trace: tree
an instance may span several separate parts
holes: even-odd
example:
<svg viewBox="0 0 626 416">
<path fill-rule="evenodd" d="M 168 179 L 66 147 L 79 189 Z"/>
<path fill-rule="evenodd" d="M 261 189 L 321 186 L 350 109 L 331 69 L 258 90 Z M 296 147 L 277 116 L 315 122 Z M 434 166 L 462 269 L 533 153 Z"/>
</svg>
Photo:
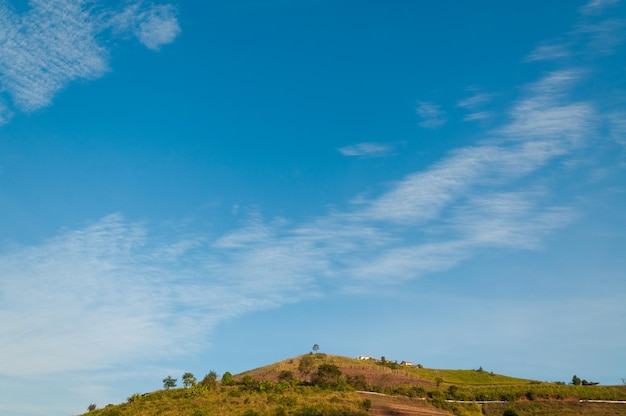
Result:
<svg viewBox="0 0 626 416">
<path fill-rule="evenodd" d="M 353 376 L 348 375 L 346 376 L 346 380 L 347 384 L 353 387 L 354 389 L 363 391 L 368 389 L 368 385 L 363 375 L 357 374 Z"/>
<path fill-rule="evenodd" d="M 294 380 L 294 376 L 292 371 L 287 370 L 283 370 L 279 373 L 278 380 L 278 381 L 283 382 L 288 382 Z"/>
<path fill-rule="evenodd" d="M 319 366 L 317 371 L 314 376 L 314 384 L 321 387 L 328 387 L 337 386 L 340 378 L 342 374 L 340 368 L 333 364 L 326 363 Z"/>
<path fill-rule="evenodd" d="M 173 378 L 169 375 L 167 377 L 163 379 L 163 384 L 165 389 L 168 390 L 171 388 L 177 387 L 176 386 L 177 379 Z"/>
<path fill-rule="evenodd" d="M 457 399 L 457 395 L 459 391 L 459 390 L 458 386 L 454 385 L 450 385 L 448 388 L 447 395 L 449 399 Z"/>
<path fill-rule="evenodd" d="M 223 374 L 221 382 L 223 383 L 221 384 L 227 386 L 236 384 L 236 382 L 233 377 L 231 373 L 227 371 Z"/>
<path fill-rule="evenodd" d="M 93 403 L 88 406 L 88 411 L 91 412 L 95 411 L 97 409 L 97 405 Z"/>
<path fill-rule="evenodd" d="M 314 344 L 312 349 L 314 349 L 312 350 L 316 353 L 318 352 L 320 347 L 319 346 L 318 344 Z"/>
<path fill-rule="evenodd" d="M 259 391 L 259 388 L 260 382 L 249 375 L 245 375 L 241 380 L 240 384 L 243 384 L 244 387 L 250 391 Z"/>
<path fill-rule="evenodd" d="M 217 385 L 217 380 L 218 376 L 216 372 L 212 370 L 203 378 L 203 380 L 199 383 L 206 386 L 212 389 L 213 388 Z"/>
<path fill-rule="evenodd" d="M 195 386 L 197 383 L 197 381 L 195 377 L 192 373 L 188 372 L 187 372 L 183 374 L 182 378 L 184 387 L 187 388 Z"/>
<path fill-rule="evenodd" d="M 576 375 L 574 375 L 572 379 L 571 385 L 581 385 L 582 382 L 580 378 Z"/>
</svg>

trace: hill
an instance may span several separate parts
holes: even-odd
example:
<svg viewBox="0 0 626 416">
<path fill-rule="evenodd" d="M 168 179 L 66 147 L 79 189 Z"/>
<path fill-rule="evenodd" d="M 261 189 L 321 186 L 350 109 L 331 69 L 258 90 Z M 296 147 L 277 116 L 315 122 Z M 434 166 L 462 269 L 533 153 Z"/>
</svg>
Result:
<svg viewBox="0 0 626 416">
<path fill-rule="evenodd" d="M 266 415 L 325 416 L 406 415 L 419 416 L 468 415 L 508 416 L 541 415 L 626 415 L 626 390 L 626 386 L 575 386 L 509 377 L 485 371 L 481 368 L 476 370 L 449 370 L 431 369 L 382 360 L 362 360 L 318 353 L 303 355 L 234 375 L 226 372 L 220 381 L 209 375 L 199 383 L 189 382 L 188 388 L 177 388 L 130 396 L 126 403 L 93 410 L 86 414 L 94 416 L 128 416 L 167 415 L 198 416 L 227 415 L 257 416 Z M 585 400 L 625 401 L 624 403 L 598 403 Z"/>
<path fill-rule="evenodd" d="M 313 369 L 320 364 L 328 363 L 338 366 L 346 377 L 362 376 L 369 385 L 377 390 L 400 386 L 434 386 L 443 384 L 475 385 L 519 385 L 536 383 L 536 381 L 510 377 L 496 374 L 482 370 L 444 370 L 424 368 L 420 365 L 404 364 L 393 361 L 370 359 L 357 359 L 320 353 L 300 356 L 273 364 L 241 373 L 238 377 L 250 376 L 258 379 L 277 381 L 281 372 L 288 371 L 300 375 L 300 379 L 310 381 L 310 374 L 306 372 L 308 359 Z"/>
</svg>

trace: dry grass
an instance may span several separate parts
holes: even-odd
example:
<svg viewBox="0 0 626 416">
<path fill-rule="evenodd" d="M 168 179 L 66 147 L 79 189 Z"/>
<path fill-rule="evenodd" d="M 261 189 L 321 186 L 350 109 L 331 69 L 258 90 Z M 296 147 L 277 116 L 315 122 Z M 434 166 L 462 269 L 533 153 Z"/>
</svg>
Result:
<svg viewBox="0 0 626 416">
<path fill-rule="evenodd" d="M 211 416 L 234 415 L 296 415 L 363 416 L 368 414 L 363 407 L 363 400 L 354 392 L 325 391 L 311 387 L 304 387 L 298 386 L 279 392 L 252 392 L 244 390 L 236 386 L 226 386 L 195 393 L 193 389 L 178 389 L 154 392 L 132 403 L 126 403 L 97 410 L 86 414 L 93 416 Z"/>
</svg>

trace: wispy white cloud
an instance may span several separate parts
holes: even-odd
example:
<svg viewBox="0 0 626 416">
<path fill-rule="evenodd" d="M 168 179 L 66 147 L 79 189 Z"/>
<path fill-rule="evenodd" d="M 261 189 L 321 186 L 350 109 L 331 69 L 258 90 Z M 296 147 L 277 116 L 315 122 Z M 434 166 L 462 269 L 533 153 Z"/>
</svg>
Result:
<svg viewBox="0 0 626 416">
<path fill-rule="evenodd" d="M 578 102 L 565 100 L 566 95 L 573 85 L 584 77 L 586 72 L 573 69 L 550 72 L 544 78 L 528 87 L 528 95 L 516 103 L 510 113 L 512 118 L 511 122 L 498 131 L 511 140 L 533 140 L 541 146 L 544 151 L 557 155 L 570 151 L 572 146 L 581 141 L 594 130 L 592 125 L 594 113 L 592 105 L 587 102 Z"/>
<path fill-rule="evenodd" d="M 593 56 L 612 54 L 616 47 L 624 42 L 624 36 L 626 32 L 626 21 L 622 19 L 610 18 L 594 23 L 586 23 L 579 26 L 575 33 L 580 36 L 586 54 Z"/>
<path fill-rule="evenodd" d="M 113 14 L 110 19 L 109 23 L 117 33 L 122 33 L 128 31 L 132 32 L 138 39 L 143 44 L 150 49 L 155 50 L 159 50 L 162 46 L 173 42 L 181 31 L 180 26 L 178 22 L 176 10 L 172 5 L 158 5 L 150 4 L 146 6 L 143 2 L 129 4 L 122 12 Z"/>
<path fill-rule="evenodd" d="M 9 122 L 13 115 L 6 104 L 0 99 L 0 126 Z"/>
<path fill-rule="evenodd" d="M 482 186 L 495 186 L 507 184 L 544 166 L 549 160 L 566 152 L 559 144 L 531 141 L 508 147 L 488 146 L 468 147 L 454 151 L 449 156 L 426 171 L 411 174 L 394 185 L 391 190 L 370 202 L 358 215 L 373 220 L 382 220 L 408 224 L 424 224 L 440 217 L 442 212 L 469 193 Z M 516 136 L 522 133 L 514 130 L 509 133 Z M 529 129 L 524 126 L 529 134 L 534 133 Z M 538 123 L 539 129 L 542 123 Z"/>
<path fill-rule="evenodd" d="M 36 247 L 16 247 L 0 256 L 0 292 L 2 296 L 0 332 L 3 339 L 0 352 L 7 360 L 0 373 L 11 376 L 44 374 L 61 371 L 94 370 L 137 359 L 148 350 L 149 359 L 196 350 L 217 322 L 250 311 L 286 303 L 291 292 L 306 293 L 302 288 L 306 284 L 298 275 L 278 274 L 269 285 L 268 279 L 253 279 L 259 270 L 269 270 L 274 262 L 288 268 L 299 269 L 297 260 L 290 260 L 291 247 L 272 246 L 236 266 L 225 267 L 219 259 L 219 250 L 211 257 L 195 243 L 179 241 L 172 245 L 152 245 L 143 226 L 126 222 L 119 215 L 113 215 L 80 230 L 66 232 Z"/>
<path fill-rule="evenodd" d="M 584 14 L 591 14 L 589 15 L 599 14 L 603 13 L 608 7 L 620 2 L 620 0 L 591 0 L 587 3 L 581 7 L 581 12 Z"/>
<path fill-rule="evenodd" d="M 462 119 L 465 121 L 473 121 L 485 119 L 491 117 L 491 112 L 484 110 L 484 106 L 492 100 L 492 96 L 493 95 L 481 92 L 476 87 L 470 87 L 466 90 L 472 94 L 470 96 L 458 102 L 457 106 L 462 108 L 468 111 L 468 114 Z"/>
<path fill-rule="evenodd" d="M 417 278 L 427 273 L 431 273 L 449 269 L 468 257 L 470 253 L 467 248 L 462 242 L 452 240 L 450 241 L 441 241 L 410 245 L 399 245 L 386 248 L 377 252 L 369 259 L 354 264 L 350 271 L 361 280 L 367 283 L 369 287 L 378 287 L 382 284 L 395 284 Z"/>
<path fill-rule="evenodd" d="M 339 152 L 345 156 L 356 157 L 381 157 L 389 155 L 393 150 L 393 146 L 389 144 L 385 144 L 369 142 L 365 142 L 350 146 L 346 146 L 338 149 Z"/>
<path fill-rule="evenodd" d="M 144 239 L 143 233 L 139 228 L 123 224 L 117 217 L 109 217 L 85 229 L 67 233 L 39 247 L 18 249 L 0 257 L 0 266 L 4 279 L 0 282 L 3 299 L 1 311 L 3 322 L 0 326 L 1 335 L 16 342 L 2 343 L 2 353 L 12 364 L 4 367 L 3 375 L 25 375 L 104 367 L 128 353 L 157 339 L 147 313 L 161 311 L 150 311 L 152 303 L 144 304 L 151 296 L 141 288 L 155 292 L 160 290 L 137 267 L 130 258 L 134 250 Z M 138 305 L 134 313 L 128 313 L 132 303 Z M 41 351 L 40 345 L 46 345 L 45 351 Z M 123 343 L 115 342 L 121 338 L 125 339 Z"/>
<path fill-rule="evenodd" d="M 616 111 L 606 115 L 608 135 L 609 139 L 610 138 L 621 145 L 626 146 L 626 111 Z"/>
<path fill-rule="evenodd" d="M 5 2 L 0 3 L 0 91 L 5 92 L 11 99 L 11 105 L 19 110 L 29 112 L 50 105 L 55 95 L 73 81 L 90 80 L 100 77 L 109 70 L 108 61 L 109 51 L 97 40 L 104 30 L 128 14 L 127 10 L 120 12 L 97 8 L 97 4 L 85 1 L 55 0 L 30 0 L 28 12 L 17 13 Z M 160 46 L 172 42 L 180 31 L 173 7 L 165 5 L 142 7 L 138 3 L 127 7 L 136 9 L 134 30 L 141 42 L 151 49 L 157 50 Z M 6 123 L 9 113 L 6 109 L 0 116 Z"/>
<path fill-rule="evenodd" d="M 416 113 L 419 117 L 421 121 L 417 123 L 421 127 L 431 129 L 435 129 L 445 124 L 447 120 L 446 112 L 438 105 L 430 102 L 418 101 L 417 104 Z"/>
<path fill-rule="evenodd" d="M 457 105 L 460 107 L 469 109 L 473 110 L 482 106 L 489 102 L 492 98 L 490 94 L 482 93 L 473 88 L 468 90 L 473 93 L 472 95 L 460 101 Z"/>
<path fill-rule="evenodd" d="M 149 48 L 155 50 L 159 50 L 162 46 L 173 42 L 180 32 L 180 28 L 172 5 L 160 5 L 152 8 L 141 16 L 137 35 L 141 42 Z"/>
<path fill-rule="evenodd" d="M 519 249 L 533 249 L 538 247 L 544 236 L 572 221 L 577 214 L 568 208 L 550 205 L 549 193 L 521 189 L 513 190 L 516 182 L 546 167 L 558 158 L 568 154 L 581 145 L 593 130 L 594 113 L 591 104 L 584 102 L 573 102 L 567 98 L 567 93 L 582 77 L 583 72 L 568 70 L 546 74 L 541 80 L 526 87 L 525 94 L 513 105 L 510 122 L 490 133 L 495 144 L 457 149 L 426 171 L 412 173 L 391 187 L 389 191 L 369 201 L 361 201 L 360 208 L 351 213 L 352 220 L 386 225 L 388 245 L 378 248 L 357 266 L 355 275 L 377 277 L 385 281 L 416 277 L 424 273 L 450 268 L 485 247 L 511 247 Z M 412 244 L 403 236 L 408 229 L 422 236 L 423 243 Z M 389 224 L 398 224 L 396 231 L 390 232 Z"/>
<path fill-rule="evenodd" d="M 494 143 L 457 149 L 429 169 L 409 174 L 386 191 L 343 212 L 336 212 L 299 224 L 278 219 L 267 222 L 258 214 L 252 215 L 242 227 L 212 239 L 200 236 L 161 243 L 142 226 L 114 215 L 79 230 L 65 232 L 51 240 L 34 247 L 16 247 L 0 255 L 0 292 L 3 297 L 0 308 L 0 352 L 8 364 L 0 369 L 4 375 L 33 374 L 103 368 L 147 354 L 152 358 L 191 351 L 201 346 L 217 323 L 252 311 L 274 307 L 335 291 L 349 290 L 365 280 L 370 288 L 392 284 L 449 268 L 487 248 L 536 249 L 544 236 L 573 220 L 574 211 L 551 203 L 550 192 L 531 181 L 525 185 L 515 185 L 547 166 L 551 162 L 582 145 L 592 127 L 593 112 L 589 103 L 568 101 L 566 91 L 582 77 L 578 71 L 551 72 L 525 89 L 525 95 L 513 105 L 510 122 L 491 133 Z M 45 353 L 39 347 L 45 341 Z"/>
<path fill-rule="evenodd" d="M 626 112 L 617 112 L 609 115 L 610 126 L 611 136 L 617 141 L 626 144 Z"/>
<path fill-rule="evenodd" d="M 488 111 L 478 111 L 466 115 L 464 116 L 463 121 L 472 121 L 488 119 L 488 118 L 492 117 L 492 113 Z"/>
<path fill-rule="evenodd" d="M 423 223 L 438 216 L 440 211 L 458 195 L 465 191 L 470 183 L 479 176 L 483 176 L 487 167 L 484 162 L 493 158 L 493 152 L 499 153 L 497 149 L 483 148 L 478 149 L 468 148 L 463 149 L 424 172 L 412 173 L 394 185 L 392 189 L 369 203 L 359 214 L 367 218 L 406 223 Z"/>
<path fill-rule="evenodd" d="M 49 104 L 55 94 L 73 80 L 98 78 L 107 70 L 107 51 L 96 43 L 95 37 L 97 25 L 92 15 L 84 9 L 84 2 L 79 1 L 57 0 L 50 1 L 34 0 L 30 3 L 32 9 L 21 15 L 15 14 L 6 4 L 0 4 L 1 35 L 0 56 L 0 84 L 11 96 L 16 106 L 22 110 L 31 111 Z"/>
<path fill-rule="evenodd" d="M 551 60 L 555 60 L 567 58 L 571 57 L 572 53 L 570 49 L 570 45 L 562 43 L 547 43 L 539 46 L 530 53 L 525 59 L 526 62 L 540 61 Z"/>
<path fill-rule="evenodd" d="M 462 204 L 455 208 L 448 221 L 453 229 L 461 235 L 467 244 L 473 245 L 535 249 L 547 234 L 570 223 L 575 218 L 575 213 L 570 209 L 562 207 L 542 207 L 538 201 L 543 197 L 542 193 L 528 191 L 508 192 L 504 191 L 487 193 L 480 195 L 473 195 Z"/>
<path fill-rule="evenodd" d="M 621 0 L 591 0 L 580 9 L 584 18 L 566 36 L 544 42 L 534 49 L 523 61 L 528 62 L 554 60 L 565 62 L 579 56 L 593 57 L 611 54 L 617 46 L 623 43 L 626 32 L 626 23 L 623 19 L 615 18 L 605 18 L 602 13 L 611 6 L 617 3 Z"/>
</svg>

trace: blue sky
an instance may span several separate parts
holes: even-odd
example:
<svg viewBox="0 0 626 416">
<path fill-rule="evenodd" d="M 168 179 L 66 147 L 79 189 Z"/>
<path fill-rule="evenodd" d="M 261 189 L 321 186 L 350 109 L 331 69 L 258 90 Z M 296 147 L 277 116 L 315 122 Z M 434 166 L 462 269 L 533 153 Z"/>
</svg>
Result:
<svg viewBox="0 0 626 416">
<path fill-rule="evenodd" d="M 250 0 L 154 3 L 146 1 L 1 0 L 0 5 L 0 340 L 0 413 L 14 415 L 68 415 L 86 411 L 88 404 L 120 403 L 133 393 L 159 389 L 166 375 L 238 372 L 308 352 L 314 343 L 332 354 L 384 356 L 441 368 L 477 368 L 531 379 L 570 381 L 573 374 L 605 384 L 619 384 L 626 375 L 626 73 L 625 69 L 626 5 L 618 0 L 560 1 L 391 2 Z"/>
</svg>

